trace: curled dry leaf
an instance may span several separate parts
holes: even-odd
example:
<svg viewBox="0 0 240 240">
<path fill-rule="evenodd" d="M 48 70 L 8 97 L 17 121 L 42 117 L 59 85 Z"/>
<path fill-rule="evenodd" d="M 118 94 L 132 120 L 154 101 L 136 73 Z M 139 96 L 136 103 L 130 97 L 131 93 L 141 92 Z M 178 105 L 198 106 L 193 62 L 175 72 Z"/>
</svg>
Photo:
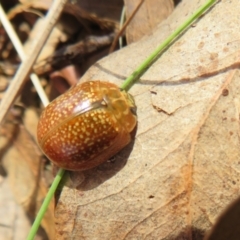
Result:
<svg viewBox="0 0 240 240">
<path fill-rule="evenodd" d="M 129 91 L 135 96 L 138 118 L 138 127 L 135 141 L 116 156 L 114 160 L 107 162 L 95 169 L 78 173 L 70 173 L 58 201 L 56 211 L 57 239 L 179 239 L 202 239 L 204 234 L 212 225 L 222 209 L 233 199 L 239 196 L 240 146 L 239 135 L 240 87 L 239 82 L 240 74 L 236 66 L 239 62 L 240 39 L 239 22 L 240 5 L 238 0 L 220 1 L 198 21 L 159 58 Z M 97 79 L 107 80 L 121 85 L 124 79 L 175 29 L 205 1 L 185 1 L 180 3 L 172 15 L 156 29 L 152 36 L 146 37 L 139 42 L 109 56 L 93 66 L 82 79 L 86 81 Z"/>
</svg>

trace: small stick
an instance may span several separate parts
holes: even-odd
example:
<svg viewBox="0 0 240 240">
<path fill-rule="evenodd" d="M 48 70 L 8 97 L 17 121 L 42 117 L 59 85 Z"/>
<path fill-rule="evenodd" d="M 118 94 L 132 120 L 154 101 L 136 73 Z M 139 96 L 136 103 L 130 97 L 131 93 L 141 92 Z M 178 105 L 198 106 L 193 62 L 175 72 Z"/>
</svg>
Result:
<svg viewBox="0 0 240 240">
<path fill-rule="evenodd" d="M 46 211 L 47 211 L 49 204 L 52 199 L 57 188 L 65 172 L 65 170 L 60 168 L 56 176 L 55 177 L 53 182 L 40 208 L 33 224 L 26 240 L 33 240 L 37 232 L 43 218 Z"/>
<path fill-rule="evenodd" d="M 145 0 L 141 0 L 131 15 L 124 24 L 123 26 L 118 33 L 114 39 L 109 51 L 109 54 L 113 52 L 116 46 L 117 42 L 119 38 L 120 37 L 122 36 L 126 28 L 129 24 L 133 18 L 136 14 L 139 9 Z"/>
</svg>

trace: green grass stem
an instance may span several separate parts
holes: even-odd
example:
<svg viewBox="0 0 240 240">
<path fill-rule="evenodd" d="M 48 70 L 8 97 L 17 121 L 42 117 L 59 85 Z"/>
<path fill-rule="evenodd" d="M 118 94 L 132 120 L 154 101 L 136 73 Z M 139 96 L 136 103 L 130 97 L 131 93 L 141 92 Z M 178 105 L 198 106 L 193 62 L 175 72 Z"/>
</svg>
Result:
<svg viewBox="0 0 240 240">
<path fill-rule="evenodd" d="M 43 218 L 45 213 L 47 210 L 50 202 L 65 172 L 65 170 L 60 168 L 56 176 L 55 177 L 53 182 L 40 208 L 33 224 L 28 235 L 27 240 L 33 240 L 37 232 Z"/>
</svg>

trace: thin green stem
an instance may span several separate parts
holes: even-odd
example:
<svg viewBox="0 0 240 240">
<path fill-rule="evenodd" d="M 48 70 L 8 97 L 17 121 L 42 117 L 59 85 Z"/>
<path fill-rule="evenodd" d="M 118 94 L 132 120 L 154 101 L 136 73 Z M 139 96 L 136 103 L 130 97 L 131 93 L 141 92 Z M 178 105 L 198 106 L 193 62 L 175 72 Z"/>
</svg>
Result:
<svg viewBox="0 0 240 240">
<path fill-rule="evenodd" d="M 59 170 L 48 192 L 41 206 L 29 233 L 27 239 L 28 240 L 33 240 L 40 225 L 44 215 L 48 208 L 50 202 L 61 180 L 65 172 L 65 170 L 63 169 L 59 169 Z"/>
<path fill-rule="evenodd" d="M 121 87 L 121 89 L 126 90 L 127 90 L 132 86 L 134 82 L 138 80 L 142 74 L 146 71 L 148 67 L 152 65 L 152 64 L 160 54 L 162 54 L 165 49 L 170 46 L 171 43 L 182 33 L 198 18 L 216 2 L 216 0 L 209 0 L 202 6 L 192 15 L 164 41 L 160 44 L 148 58 L 127 78 L 124 82 Z"/>
</svg>

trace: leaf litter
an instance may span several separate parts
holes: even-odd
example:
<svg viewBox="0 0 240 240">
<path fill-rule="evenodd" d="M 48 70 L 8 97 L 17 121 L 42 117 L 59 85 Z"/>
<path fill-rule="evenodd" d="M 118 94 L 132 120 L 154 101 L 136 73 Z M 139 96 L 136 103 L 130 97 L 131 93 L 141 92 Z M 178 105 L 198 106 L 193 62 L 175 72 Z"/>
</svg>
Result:
<svg viewBox="0 0 240 240">
<path fill-rule="evenodd" d="M 235 1 L 221 1 L 166 51 L 129 91 L 135 96 L 138 109 L 138 126 L 135 141 L 113 159 L 95 169 L 79 173 L 68 173 L 62 191 L 58 196 L 55 215 L 57 239 L 101 238 L 108 239 L 179 239 L 183 237 L 190 239 L 201 239 L 204 234 L 212 225 L 221 211 L 234 199 L 239 196 L 238 182 L 239 162 L 239 99 L 239 73 L 237 68 L 239 63 L 239 26 L 238 21 L 239 3 Z M 126 48 L 113 54 L 97 63 L 83 76 L 83 80 L 99 79 L 108 80 L 120 84 L 179 24 L 205 1 L 183 1 L 169 18 L 160 25 L 152 35 L 132 44 Z"/>
</svg>

